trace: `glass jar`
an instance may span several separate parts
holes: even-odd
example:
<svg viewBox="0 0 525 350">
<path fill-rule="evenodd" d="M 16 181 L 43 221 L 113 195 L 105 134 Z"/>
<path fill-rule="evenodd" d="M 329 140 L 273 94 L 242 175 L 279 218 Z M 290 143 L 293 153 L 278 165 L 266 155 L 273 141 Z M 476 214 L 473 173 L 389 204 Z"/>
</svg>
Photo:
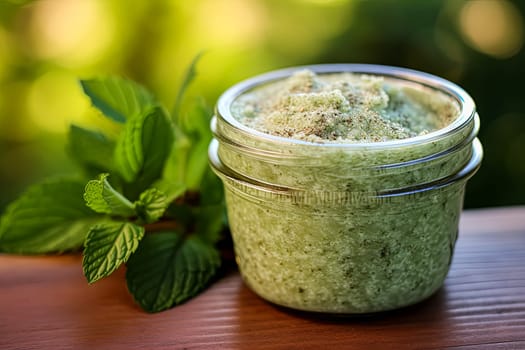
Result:
<svg viewBox="0 0 525 350">
<path fill-rule="evenodd" d="M 272 72 L 240 83 L 227 90 L 219 99 L 212 125 L 215 138 L 209 146 L 210 165 L 224 183 L 229 220 L 237 262 L 244 281 L 256 293 L 268 301 L 291 308 L 309 311 L 358 314 L 390 310 L 416 303 L 430 296 L 443 284 L 452 258 L 466 183 L 479 167 L 483 150 L 476 136 L 480 125 L 474 103 L 468 94 L 459 87 L 441 78 L 408 69 L 373 65 L 336 64 L 293 68 Z M 251 129 L 237 121 L 232 115 L 231 106 L 237 97 L 259 86 L 283 79 L 304 68 L 323 74 L 346 72 L 381 76 L 387 81 L 424 91 L 439 91 L 455 99 L 460 107 L 460 115 L 446 127 L 424 135 L 400 140 L 370 143 L 316 143 L 274 136 Z"/>
</svg>

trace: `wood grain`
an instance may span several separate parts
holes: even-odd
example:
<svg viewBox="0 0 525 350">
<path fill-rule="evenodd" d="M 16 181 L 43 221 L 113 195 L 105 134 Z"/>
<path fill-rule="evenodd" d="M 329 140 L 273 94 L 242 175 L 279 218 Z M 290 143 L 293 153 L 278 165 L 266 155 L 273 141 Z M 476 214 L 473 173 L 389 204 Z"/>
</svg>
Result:
<svg viewBox="0 0 525 350">
<path fill-rule="evenodd" d="M 0 349 L 308 349 L 445 349 L 525 349 L 525 207 L 469 211 L 463 213 L 460 235 L 452 267 L 444 287 L 427 301 L 398 311 L 371 316 L 354 318 L 330 317 L 290 311 L 272 305 L 260 299 L 244 286 L 235 270 L 231 268 L 210 288 L 198 297 L 174 309 L 158 314 L 146 314 L 135 305 L 126 290 L 123 270 L 108 278 L 90 286 L 83 280 L 80 256 L 39 257 L 0 256 Z"/>
</svg>

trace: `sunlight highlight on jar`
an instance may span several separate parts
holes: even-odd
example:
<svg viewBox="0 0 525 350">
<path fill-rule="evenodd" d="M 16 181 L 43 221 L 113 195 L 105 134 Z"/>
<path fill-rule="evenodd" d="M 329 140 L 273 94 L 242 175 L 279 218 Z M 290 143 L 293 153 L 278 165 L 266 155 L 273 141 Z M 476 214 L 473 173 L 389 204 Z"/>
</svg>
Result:
<svg viewBox="0 0 525 350">
<path fill-rule="evenodd" d="M 467 2 L 461 10 L 459 17 L 459 24 L 462 35 L 466 43 L 476 50 L 488 55 L 499 58 L 509 58 L 519 52 L 523 45 L 524 37 L 523 17 L 515 5 L 506 0 L 478 0 Z"/>
</svg>

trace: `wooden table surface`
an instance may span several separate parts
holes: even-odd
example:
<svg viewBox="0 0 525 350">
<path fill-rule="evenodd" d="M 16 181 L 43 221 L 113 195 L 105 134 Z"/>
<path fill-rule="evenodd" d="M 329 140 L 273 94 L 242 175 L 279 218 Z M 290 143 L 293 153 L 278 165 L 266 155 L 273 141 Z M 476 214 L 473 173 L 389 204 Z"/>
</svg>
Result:
<svg viewBox="0 0 525 350">
<path fill-rule="evenodd" d="M 443 288 L 431 298 L 415 306 L 375 316 L 355 318 L 331 318 L 293 312 L 276 307 L 260 299 L 244 286 L 235 270 L 228 271 L 204 293 L 183 305 L 158 314 L 146 314 L 135 305 L 126 290 L 123 270 L 91 286 L 87 285 L 81 270 L 81 258 L 76 255 L 53 257 L 34 257 L 0 256 L 0 349 L 276 349 L 445 349 L 525 349 L 525 207 L 465 211 L 462 217 L 460 236 L 451 270 Z"/>
</svg>

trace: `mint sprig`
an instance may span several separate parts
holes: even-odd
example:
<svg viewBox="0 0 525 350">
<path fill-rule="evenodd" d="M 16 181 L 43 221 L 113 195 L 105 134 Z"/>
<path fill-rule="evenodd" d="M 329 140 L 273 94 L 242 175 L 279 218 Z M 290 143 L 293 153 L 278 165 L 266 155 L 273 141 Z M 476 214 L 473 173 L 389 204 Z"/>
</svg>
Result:
<svg viewBox="0 0 525 350">
<path fill-rule="evenodd" d="M 74 125 L 70 129 L 67 148 L 74 161 L 79 165 L 86 180 L 52 180 L 32 187 L 9 207 L 0 219 L 0 252 L 28 254 L 57 253 L 83 248 L 83 271 L 89 283 L 93 283 L 111 274 L 123 264 L 127 265 L 126 277 L 129 291 L 144 310 L 154 312 L 168 309 L 196 295 L 206 287 L 216 273 L 221 262 L 217 244 L 226 226 L 222 186 L 207 166 L 207 148 L 212 136 L 209 127 L 211 111 L 202 99 L 186 100 L 186 90 L 196 75 L 197 57 L 191 64 L 184 78 L 171 115 L 148 90 L 133 81 L 117 77 L 103 77 L 81 81 L 81 87 L 94 106 L 106 118 L 115 124 L 111 130 L 98 130 Z"/>
</svg>

